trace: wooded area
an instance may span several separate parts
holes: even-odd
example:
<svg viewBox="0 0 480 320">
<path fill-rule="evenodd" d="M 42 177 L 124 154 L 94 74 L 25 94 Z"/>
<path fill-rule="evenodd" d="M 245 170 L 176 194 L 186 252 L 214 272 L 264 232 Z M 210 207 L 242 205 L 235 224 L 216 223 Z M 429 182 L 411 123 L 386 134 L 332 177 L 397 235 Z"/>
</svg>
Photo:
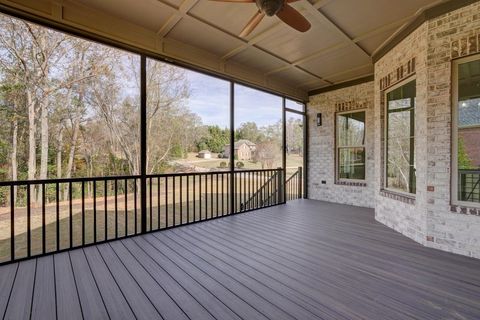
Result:
<svg viewBox="0 0 480 320">
<path fill-rule="evenodd" d="M 140 56 L 88 41 L 6 16 L 0 15 L 0 181 L 7 181 L 139 174 L 140 169 Z M 166 63 L 147 59 L 147 174 L 176 171 L 171 166 L 171 159 L 184 157 L 187 153 L 205 149 L 220 153 L 229 142 L 229 129 L 203 125 L 201 116 L 192 112 L 187 105 L 191 90 L 186 70 Z M 280 153 L 282 127 L 281 122 L 270 126 L 258 128 L 254 121 L 240 124 L 235 133 L 236 139 L 250 139 L 269 150 Z M 289 138 L 289 150 L 301 149 L 303 135 L 296 130 L 298 137 Z M 6 204 L 8 190 L 0 190 L 0 204 Z M 35 190 L 34 199 L 41 200 L 41 190 Z M 62 198 L 68 198 L 66 189 Z M 271 148 L 272 143 L 279 148 Z"/>
</svg>

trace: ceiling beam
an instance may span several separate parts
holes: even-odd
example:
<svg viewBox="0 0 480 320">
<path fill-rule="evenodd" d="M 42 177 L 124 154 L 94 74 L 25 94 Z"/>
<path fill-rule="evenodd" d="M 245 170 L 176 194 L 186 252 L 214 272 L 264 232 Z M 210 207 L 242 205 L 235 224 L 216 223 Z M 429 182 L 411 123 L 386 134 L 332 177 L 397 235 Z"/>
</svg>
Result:
<svg viewBox="0 0 480 320">
<path fill-rule="evenodd" d="M 184 0 L 178 8 L 172 5 L 165 1 L 160 1 L 161 3 L 166 5 L 176 10 L 176 11 L 157 32 L 160 39 L 166 37 L 171 30 L 184 18 L 193 7 L 197 4 L 199 0 Z"/>
<path fill-rule="evenodd" d="M 351 72 L 357 71 L 372 66 L 372 64 L 365 64 L 363 65 L 345 70 L 338 72 L 332 73 L 325 76 L 323 77 L 326 79 L 328 79 L 334 77 Z M 312 81 L 307 81 L 299 84 L 296 88 L 303 88 L 309 85 L 312 85 L 318 83 L 318 81 L 314 80 L 310 80 Z M 332 82 L 330 82 L 330 84 L 335 84 Z"/>
</svg>

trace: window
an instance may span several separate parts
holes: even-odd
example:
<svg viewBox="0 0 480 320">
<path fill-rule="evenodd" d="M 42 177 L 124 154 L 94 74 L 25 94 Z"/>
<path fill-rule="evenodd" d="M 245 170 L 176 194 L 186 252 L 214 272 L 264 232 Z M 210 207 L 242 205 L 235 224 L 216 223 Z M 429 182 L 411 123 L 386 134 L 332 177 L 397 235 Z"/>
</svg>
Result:
<svg viewBox="0 0 480 320">
<path fill-rule="evenodd" d="M 386 143 L 385 158 L 386 168 L 385 185 L 387 189 L 408 193 L 415 194 L 416 190 L 415 155 L 415 115 L 416 81 L 414 80 L 394 88 L 386 94 Z"/>
<path fill-rule="evenodd" d="M 358 112 L 341 113 L 337 115 L 337 178 L 341 180 L 344 179 L 365 180 L 365 111 L 360 111 Z"/>
<path fill-rule="evenodd" d="M 454 126 L 453 135 L 453 171 L 452 179 L 453 199 L 463 203 L 474 204 L 480 204 L 480 145 L 478 142 L 480 138 L 480 55 L 454 61 L 454 81 L 453 122 Z"/>
</svg>

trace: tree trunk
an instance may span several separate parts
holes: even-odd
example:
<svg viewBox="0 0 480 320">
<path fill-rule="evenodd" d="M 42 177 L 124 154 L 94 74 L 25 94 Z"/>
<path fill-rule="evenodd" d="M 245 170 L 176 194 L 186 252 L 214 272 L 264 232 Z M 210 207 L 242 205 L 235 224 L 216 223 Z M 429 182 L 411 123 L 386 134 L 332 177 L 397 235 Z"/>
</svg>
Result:
<svg viewBox="0 0 480 320">
<path fill-rule="evenodd" d="M 73 124 L 73 132 L 71 144 L 69 154 L 67 166 L 65 174 L 65 178 L 71 178 L 72 173 L 73 169 L 76 146 L 78 135 L 80 124 L 80 123 L 77 119 Z M 64 189 L 64 199 L 68 199 L 68 194 L 67 189 Z"/>
<path fill-rule="evenodd" d="M 45 101 L 41 103 L 41 122 L 41 153 L 40 174 L 39 178 L 43 180 L 47 179 L 48 173 L 48 159 L 49 137 L 49 133 L 48 110 L 48 102 Z M 39 204 L 42 200 L 42 191 L 39 187 L 37 201 Z"/>
<path fill-rule="evenodd" d="M 12 141 L 11 164 L 11 175 L 12 181 L 17 181 L 18 179 L 18 164 L 17 160 L 18 138 L 18 121 L 16 115 L 14 115 L 14 118 L 12 124 Z M 17 194 L 17 186 L 14 186 L 13 191 L 13 202 L 14 206 L 16 204 Z M 16 111 L 16 103 L 15 101 L 14 108 L 14 114 Z"/>
<path fill-rule="evenodd" d="M 63 131 L 62 127 L 59 131 L 59 134 L 57 140 L 57 157 L 56 155 L 57 177 L 58 179 L 62 178 L 62 159 L 63 139 Z"/>
<path fill-rule="evenodd" d="M 36 172 L 36 140 L 35 138 L 36 134 L 35 111 L 35 103 L 32 96 L 31 92 L 27 92 L 28 117 L 28 134 L 29 136 L 28 141 L 29 145 L 28 150 L 28 180 L 34 180 Z"/>
</svg>

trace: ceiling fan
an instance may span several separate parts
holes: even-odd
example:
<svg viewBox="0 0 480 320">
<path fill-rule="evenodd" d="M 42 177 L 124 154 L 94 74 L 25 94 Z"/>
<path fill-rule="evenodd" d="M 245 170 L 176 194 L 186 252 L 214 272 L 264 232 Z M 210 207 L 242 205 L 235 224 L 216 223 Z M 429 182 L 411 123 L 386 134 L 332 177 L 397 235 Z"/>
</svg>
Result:
<svg viewBox="0 0 480 320">
<path fill-rule="evenodd" d="M 258 10 L 246 25 L 239 35 L 241 37 L 245 37 L 249 35 L 261 21 L 265 15 L 269 16 L 273 16 L 275 15 L 288 25 L 301 32 L 305 32 L 309 30 L 311 26 L 307 19 L 302 16 L 299 12 L 288 4 L 299 0 L 211 0 L 213 1 L 239 3 L 256 3 Z"/>
</svg>

